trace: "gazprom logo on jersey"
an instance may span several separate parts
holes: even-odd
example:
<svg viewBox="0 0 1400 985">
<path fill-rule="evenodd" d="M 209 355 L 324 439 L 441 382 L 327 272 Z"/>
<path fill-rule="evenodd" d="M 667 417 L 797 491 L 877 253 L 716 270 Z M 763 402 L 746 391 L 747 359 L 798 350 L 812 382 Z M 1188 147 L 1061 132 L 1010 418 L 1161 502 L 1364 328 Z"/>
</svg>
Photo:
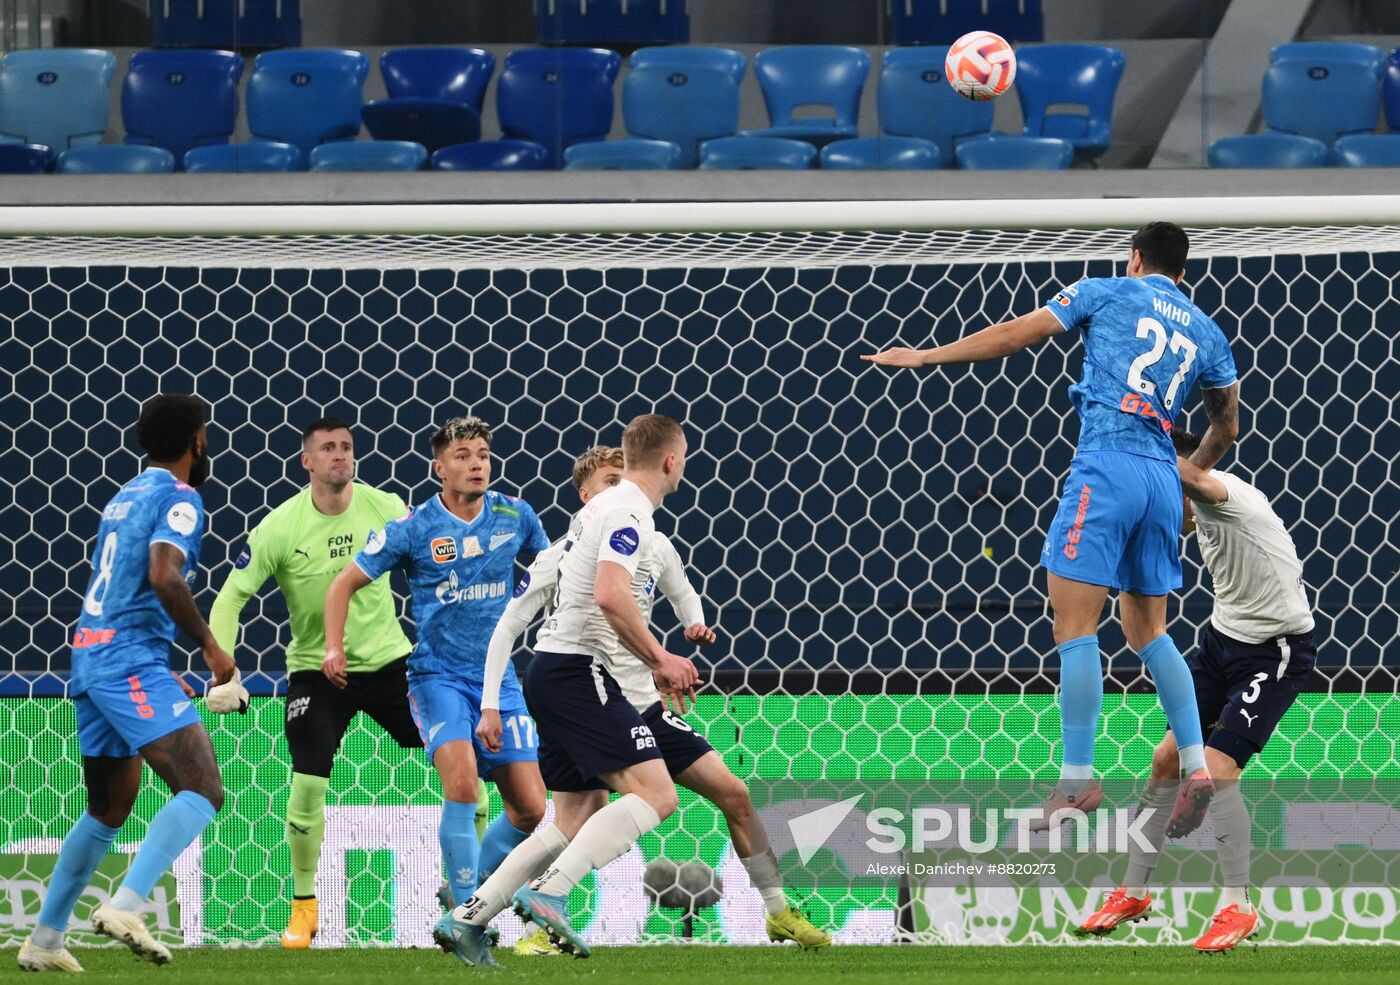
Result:
<svg viewBox="0 0 1400 985">
<path fill-rule="evenodd" d="M 439 603 L 445 605 L 501 598 L 506 596 L 508 589 L 507 583 L 502 581 L 472 584 L 464 587 L 460 586 L 457 574 L 454 570 L 446 580 L 438 584 L 435 593 Z"/>
<path fill-rule="evenodd" d="M 638 531 L 634 528 L 628 527 L 614 531 L 609 538 L 609 544 L 612 550 L 623 556 L 631 556 L 638 548 L 640 541 Z"/>
</svg>

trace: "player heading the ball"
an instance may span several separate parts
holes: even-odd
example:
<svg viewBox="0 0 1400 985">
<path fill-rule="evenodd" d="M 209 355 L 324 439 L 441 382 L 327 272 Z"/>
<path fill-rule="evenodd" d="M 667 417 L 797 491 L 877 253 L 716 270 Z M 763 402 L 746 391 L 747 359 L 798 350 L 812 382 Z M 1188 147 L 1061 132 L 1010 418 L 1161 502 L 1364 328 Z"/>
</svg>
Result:
<svg viewBox="0 0 1400 985">
<path fill-rule="evenodd" d="M 1152 222 L 1133 234 L 1126 277 L 1088 278 L 1059 290 L 1043 308 L 927 350 L 896 348 L 860 358 L 885 366 L 916 367 L 1002 359 L 1069 329 L 1084 328 L 1084 372 L 1069 394 L 1082 423 L 1076 453 L 1042 552 L 1061 667 L 1060 705 L 1064 746 L 1060 781 L 1032 829 L 1048 828 L 1055 811 L 1067 808 L 1090 811 L 1102 801 L 1102 788 L 1093 778 L 1093 751 L 1104 692 L 1097 631 L 1109 589 L 1118 589 L 1123 633 L 1150 673 L 1179 748 L 1180 764 L 1187 775 L 1166 831 L 1171 838 L 1186 835 L 1201 824 L 1214 789 L 1207 773 L 1192 677 L 1179 650 L 1166 632 L 1166 595 L 1182 584 L 1179 538 L 1182 519 L 1182 492 L 1171 435 L 1180 406 L 1199 378 L 1210 425 L 1191 461 L 1207 470 L 1221 458 L 1238 433 L 1238 389 L 1235 366 L 1224 333 L 1180 290 L 1190 243 L 1184 230 L 1171 222 Z"/>
<path fill-rule="evenodd" d="M 64 934 L 75 904 L 131 812 L 141 785 L 144 761 L 174 795 L 156 814 L 118 890 L 91 914 L 95 930 L 127 945 L 140 959 L 160 965 L 171 961 L 170 951 L 152 936 L 143 918 L 146 901 L 159 878 L 208 825 L 222 805 L 225 794 L 211 741 L 192 702 L 194 691 L 171 672 L 169 656 L 178 626 L 199 643 L 217 685 L 237 687 L 234 661 L 219 644 L 197 608 L 189 586 L 196 573 L 206 514 L 197 488 L 210 477 L 210 463 L 203 402 L 192 395 L 160 395 L 145 403 L 136 426 L 136 440 L 148 457 L 148 467 L 119 490 L 102 510 L 90 578 L 73 638 L 70 695 L 74 701 L 88 807 L 64 839 L 35 929 L 17 955 L 21 970 L 82 972 L 64 945 Z"/>
</svg>

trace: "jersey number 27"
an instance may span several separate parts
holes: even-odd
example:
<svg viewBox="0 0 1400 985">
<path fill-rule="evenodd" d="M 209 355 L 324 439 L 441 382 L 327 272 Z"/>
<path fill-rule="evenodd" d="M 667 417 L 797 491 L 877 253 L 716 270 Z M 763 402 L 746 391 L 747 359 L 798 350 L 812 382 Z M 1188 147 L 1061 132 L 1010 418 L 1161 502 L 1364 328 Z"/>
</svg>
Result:
<svg viewBox="0 0 1400 985">
<path fill-rule="evenodd" d="M 1173 410 L 1179 389 L 1196 358 L 1197 345 L 1178 331 L 1173 331 L 1169 340 L 1166 328 L 1154 318 L 1144 317 L 1138 321 L 1136 335 L 1138 339 L 1152 338 L 1152 345 L 1149 350 L 1136 358 L 1129 367 L 1127 377 L 1129 387 L 1149 397 L 1156 392 L 1156 385 L 1142 374 L 1160 361 L 1168 348 L 1174 353 L 1181 356 L 1181 363 L 1172 379 L 1162 400 L 1167 411 Z"/>
</svg>

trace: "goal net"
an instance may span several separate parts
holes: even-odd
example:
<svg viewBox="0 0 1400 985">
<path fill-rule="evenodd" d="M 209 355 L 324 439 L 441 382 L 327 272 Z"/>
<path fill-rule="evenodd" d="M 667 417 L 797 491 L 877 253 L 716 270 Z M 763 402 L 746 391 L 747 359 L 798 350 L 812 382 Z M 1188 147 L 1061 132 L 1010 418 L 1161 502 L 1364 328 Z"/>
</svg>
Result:
<svg viewBox="0 0 1400 985">
<path fill-rule="evenodd" d="M 821 849 L 844 878 L 802 877 L 802 814 L 844 800 L 852 784 L 915 784 L 1019 783 L 1024 807 L 1036 782 L 1054 780 L 1059 732 L 1056 662 L 1038 556 L 1078 431 L 1065 391 L 1080 369 L 1073 333 L 1003 362 L 922 374 L 867 366 L 858 353 L 945 340 L 1043 304 L 1066 283 L 1120 272 L 1138 216 L 1195 215 L 1186 290 L 1232 339 L 1245 407 L 1241 437 L 1224 464 L 1267 493 L 1297 543 L 1317 611 L 1320 669 L 1250 772 L 1261 784 L 1255 820 L 1259 859 L 1295 849 L 1298 818 L 1314 818 L 1313 837 L 1355 849 L 1350 870 L 1263 887 L 1264 934 L 1273 941 L 1400 939 L 1394 884 L 1366 885 L 1359 868 L 1400 840 L 1396 502 L 1400 226 L 1302 215 L 1292 225 L 1221 225 L 1232 203 L 1139 202 L 1046 214 L 983 203 L 909 204 L 803 203 L 800 211 L 749 206 L 744 229 L 717 205 L 662 210 L 635 231 L 552 231 L 547 220 L 496 223 L 509 210 L 323 224 L 300 217 L 183 225 L 141 210 L 1 218 L 0 337 L 6 500 L 0 571 L 0 739 L 12 778 L 0 791 L 0 946 L 12 946 L 32 926 L 59 840 L 85 806 L 72 707 L 62 696 L 100 505 L 141 466 L 127 433 L 141 403 L 159 390 L 196 392 L 211 404 L 214 467 L 198 598 L 207 607 L 252 525 L 305 481 L 297 460 L 301 424 L 330 412 L 354 420 L 359 478 L 421 503 L 433 493 L 426 436 L 446 416 L 469 410 L 495 424 L 496 487 L 527 498 L 555 537 L 577 506 L 569 478 L 573 457 L 651 409 L 683 419 L 692 442 L 686 485 L 658 519 L 680 545 L 721 642 L 699 656 L 710 683 L 689 720 L 747 781 L 790 879 L 792 900 L 843 941 L 1058 942 L 1123 869 L 1111 850 L 1090 878 L 922 880 L 911 871 L 863 881 L 835 842 Z M 163 935 L 183 944 L 271 944 L 286 923 L 291 883 L 283 820 L 291 770 L 281 726 L 286 610 L 274 590 L 248 607 L 237 660 L 258 694 L 247 717 L 207 717 L 230 795 L 223 812 L 158 887 L 150 908 Z M 363 717 L 351 727 L 333 774 L 320 876 L 321 945 L 424 945 L 434 916 L 440 788 L 420 753 L 403 752 Z M 763 910 L 714 807 L 684 792 L 679 812 L 575 893 L 575 908 L 598 944 L 666 940 L 763 941 Z M 1096 767 L 1131 792 L 1166 724 L 1139 661 L 1110 623 L 1101 635 L 1109 677 Z M 701 893 L 695 918 L 642 890 L 655 860 L 699 861 L 719 875 L 724 894 Z M 1133 931 L 1136 943 L 1191 939 L 1218 902 L 1207 889 L 1164 896 L 1162 917 Z M 1186 543 L 1184 588 L 1170 603 L 1170 632 L 1184 651 L 1207 620 L 1211 601 L 1195 544 Z M 77 913 L 77 929 L 126 868 L 120 852 L 108 859 Z M 164 795 L 148 787 L 118 842 L 134 847 Z M 1177 849 L 1214 860 L 1206 834 Z M 1329 778 L 1337 805 L 1307 785 Z M 1205 425 L 1194 393 L 1184 420 Z M 668 607 L 657 618 L 680 648 Z M 189 648 L 176 645 L 174 666 L 190 667 Z"/>
</svg>

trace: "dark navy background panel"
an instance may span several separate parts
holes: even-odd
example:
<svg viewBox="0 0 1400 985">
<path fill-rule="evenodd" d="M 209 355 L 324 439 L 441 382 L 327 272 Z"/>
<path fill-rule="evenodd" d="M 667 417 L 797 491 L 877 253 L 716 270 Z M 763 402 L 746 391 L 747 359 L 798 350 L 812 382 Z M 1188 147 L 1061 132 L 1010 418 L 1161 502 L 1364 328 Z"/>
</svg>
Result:
<svg viewBox="0 0 1400 985">
<path fill-rule="evenodd" d="M 142 401 L 159 391 L 195 391 L 213 405 L 214 478 L 203 490 L 211 521 L 198 597 L 206 609 L 252 523 L 303 484 L 298 429 L 328 412 L 355 420 L 360 477 L 420 502 L 433 494 L 426 439 L 443 418 L 470 410 L 495 424 L 496 487 L 526 496 L 555 537 L 578 504 L 568 480 L 573 456 L 595 442 L 615 442 L 632 415 L 655 410 L 684 419 L 693 447 L 684 489 L 665 503 L 657 525 L 675 532 L 722 639 L 705 654 L 729 687 L 948 690 L 1054 686 L 1056 664 L 1037 557 L 1077 432 L 1065 390 L 1079 372 L 1079 339 L 1067 334 L 1000 364 L 919 372 L 868 367 L 856 355 L 893 344 L 940 342 L 1043 303 L 1061 283 L 1115 272 L 1109 262 L 869 268 L 454 272 L 102 268 L 0 270 L 0 366 L 5 378 L 0 473 L 12 497 L 0 506 L 0 669 L 64 672 L 101 504 L 141 466 L 130 430 Z M 1400 307 L 1392 297 L 1400 254 L 1196 260 L 1187 274 L 1192 297 L 1226 329 L 1242 374 L 1243 436 L 1225 464 L 1254 479 L 1292 530 L 1318 598 L 1320 661 L 1336 687 L 1395 688 L 1398 423 L 1392 406 L 1400 378 L 1393 338 Z M 240 665 L 280 676 L 284 607 L 274 592 L 249 605 Z M 1173 634 L 1184 648 L 1210 611 L 1194 544 L 1186 545 L 1188 590 L 1171 606 Z M 1102 636 L 1116 681 L 1146 683 L 1116 629 Z M 1197 393 L 1183 402 L 1192 428 L 1204 427 Z"/>
</svg>

